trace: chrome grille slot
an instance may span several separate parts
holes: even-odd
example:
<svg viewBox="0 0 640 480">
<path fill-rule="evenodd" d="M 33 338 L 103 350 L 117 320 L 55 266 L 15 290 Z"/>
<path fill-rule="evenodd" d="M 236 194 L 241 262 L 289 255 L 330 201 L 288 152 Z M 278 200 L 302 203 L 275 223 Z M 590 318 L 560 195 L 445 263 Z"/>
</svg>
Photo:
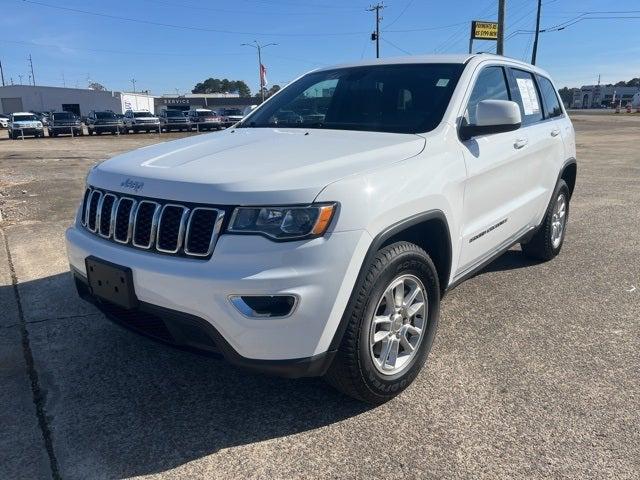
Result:
<svg viewBox="0 0 640 480">
<path fill-rule="evenodd" d="M 189 212 L 187 208 L 180 205 L 166 204 L 162 209 L 158 226 L 156 250 L 166 253 L 177 253 L 181 248 L 184 236 L 184 233 Z"/>
<path fill-rule="evenodd" d="M 113 224 L 117 197 L 112 194 L 108 193 L 103 195 L 100 207 L 99 226 L 98 233 L 103 237 L 110 238 L 113 230 Z"/>
<path fill-rule="evenodd" d="M 159 204 L 152 201 L 144 200 L 139 203 L 135 216 L 133 232 L 133 245 L 140 248 L 149 249 L 154 243 L 159 214 L 161 208 Z"/>
<path fill-rule="evenodd" d="M 116 242 L 123 243 L 128 243 L 131 237 L 132 233 L 135 214 L 136 201 L 130 198 L 122 197 L 118 202 L 115 216 L 113 237 Z"/>
<path fill-rule="evenodd" d="M 200 207 L 192 210 L 187 227 L 187 231 L 185 243 L 185 254 L 197 256 L 207 256 L 211 254 L 213 250 L 217 236 L 221 228 L 224 212 L 217 209 Z"/>
<path fill-rule="evenodd" d="M 100 190 L 90 186 L 85 192 L 81 208 L 80 223 L 89 231 L 103 238 L 124 245 L 164 254 L 192 257 L 206 259 L 212 254 L 223 224 L 225 209 L 191 204 L 183 205 L 160 200 L 122 196 L 118 193 Z"/>
<path fill-rule="evenodd" d="M 89 207 L 87 213 L 87 219 L 86 223 L 89 230 L 93 232 L 96 232 L 97 225 L 98 209 L 102 195 L 101 191 L 93 190 L 89 198 Z"/>
<path fill-rule="evenodd" d="M 91 188 L 87 188 L 85 191 L 83 198 L 82 204 L 81 215 L 81 221 L 82 225 L 86 226 L 87 222 L 87 216 L 88 200 L 90 196 L 91 192 Z"/>
</svg>

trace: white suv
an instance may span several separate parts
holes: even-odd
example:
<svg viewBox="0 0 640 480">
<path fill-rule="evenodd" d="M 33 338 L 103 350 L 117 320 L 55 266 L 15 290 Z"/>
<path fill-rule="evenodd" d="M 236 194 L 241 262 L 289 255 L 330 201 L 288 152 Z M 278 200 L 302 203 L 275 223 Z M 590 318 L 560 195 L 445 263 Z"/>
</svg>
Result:
<svg viewBox="0 0 640 480">
<path fill-rule="evenodd" d="M 300 77 L 228 131 L 153 145 L 115 157 L 91 169 L 75 225 L 67 231 L 68 255 L 79 293 L 118 323 L 165 342 L 221 354 L 233 364 L 291 377 L 323 375 L 345 393 L 374 404 L 386 401 L 407 387 L 420 371 L 434 340 L 441 295 L 516 244 L 521 243 L 524 254 L 544 261 L 553 258 L 562 248 L 570 200 L 576 177 L 574 130 L 548 74 L 539 68 L 503 57 L 482 54 L 470 56 L 436 56 L 387 59 L 321 69 Z"/>
<path fill-rule="evenodd" d="M 129 133 L 130 130 L 136 133 L 143 131 L 148 132 L 160 132 L 160 121 L 158 117 L 146 110 L 129 110 L 125 112 L 123 119 L 124 127 L 124 133 Z"/>
</svg>

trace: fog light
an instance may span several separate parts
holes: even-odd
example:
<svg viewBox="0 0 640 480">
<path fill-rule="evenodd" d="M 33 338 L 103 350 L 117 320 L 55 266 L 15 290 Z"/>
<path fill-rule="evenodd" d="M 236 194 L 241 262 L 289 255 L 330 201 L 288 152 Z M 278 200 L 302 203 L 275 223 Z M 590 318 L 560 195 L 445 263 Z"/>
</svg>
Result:
<svg viewBox="0 0 640 480">
<path fill-rule="evenodd" d="M 280 318 L 289 316 L 293 311 L 297 304 L 297 297 L 293 295 L 234 295 L 230 295 L 229 300 L 240 313 L 246 317 L 251 318 Z"/>
</svg>

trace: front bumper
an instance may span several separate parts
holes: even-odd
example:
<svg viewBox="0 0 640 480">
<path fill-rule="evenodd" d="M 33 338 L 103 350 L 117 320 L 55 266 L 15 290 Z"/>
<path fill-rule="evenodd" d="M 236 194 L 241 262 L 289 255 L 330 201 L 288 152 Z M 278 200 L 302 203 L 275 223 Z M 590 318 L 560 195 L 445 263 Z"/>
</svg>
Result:
<svg viewBox="0 0 640 480">
<path fill-rule="evenodd" d="M 50 125 L 48 128 L 49 131 L 57 134 L 58 133 L 69 133 L 69 135 L 72 131 L 75 132 L 79 132 L 83 130 L 83 129 L 82 125 Z"/>
<path fill-rule="evenodd" d="M 271 367 L 259 367 L 266 362 L 306 364 L 295 376 L 322 374 L 322 368 L 307 365 L 312 360 L 317 361 L 320 355 L 331 355 L 328 351 L 339 325 L 362 261 L 371 239 L 367 232 L 359 231 L 333 233 L 322 238 L 301 242 L 273 242 L 258 236 L 221 235 L 210 260 L 200 260 L 150 253 L 101 239 L 79 227 L 67 230 L 67 247 L 70 263 L 77 277 L 86 277 L 85 258 L 92 255 L 112 263 L 131 268 L 136 296 L 146 310 L 162 309 L 171 318 L 182 317 L 200 325 L 199 330 L 212 340 L 214 347 L 206 348 L 207 343 L 179 340 L 184 337 L 178 328 L 173 343 L 208 350 L 219 350 L 230 362 L 272 372 Z M 242 315 L 229 301 L 229 295 L 296 295 L 299 299 L 297 307 L 288 317 L 248 318 Z M 174 328 L 165 323 L 170 332 Z"/>
<path fill-rule="evenodd" d="M 27 136 L 38 135 L 42 134 L 45 130 L 43 128 L 29 127 L 27 128 L 14 128 L 12 129 L 13 135 L 23 135 Z"/>
<path fill-rule="evenodd" d="M 167 123 L 161 124 L 162 128 L 169 130 L 178 129 L 189 129 L 189 131 L 192 127 L 192 123 L 183 122 L 185 123 Z"/>
<path fill-rule="evenodd" d="M 117 132 L 118 130 L 122 131 L 125 127 L 121 124 L 93 124 L 90 128 L 95 131 L 98 132 Z"/>
</svg>

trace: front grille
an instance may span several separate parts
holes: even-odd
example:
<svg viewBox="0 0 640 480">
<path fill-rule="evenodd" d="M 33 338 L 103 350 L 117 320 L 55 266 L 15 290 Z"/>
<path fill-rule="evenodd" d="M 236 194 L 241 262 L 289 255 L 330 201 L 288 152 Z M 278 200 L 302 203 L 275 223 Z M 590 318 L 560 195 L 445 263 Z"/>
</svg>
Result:
<svg viewBox="0 0 640 480">
<path fill-rule="evenodd" d="M 167 254 L 204 258 L 211 255 L 222 226 L 225 210 L 218 208 L 177 204 L 154 199 L 126 197 L 117 193 L 88 188 L 85 193 L 81 211 L 82 225 L 89 231 L 109 240 L 136 248 Z"/>
</svg>

